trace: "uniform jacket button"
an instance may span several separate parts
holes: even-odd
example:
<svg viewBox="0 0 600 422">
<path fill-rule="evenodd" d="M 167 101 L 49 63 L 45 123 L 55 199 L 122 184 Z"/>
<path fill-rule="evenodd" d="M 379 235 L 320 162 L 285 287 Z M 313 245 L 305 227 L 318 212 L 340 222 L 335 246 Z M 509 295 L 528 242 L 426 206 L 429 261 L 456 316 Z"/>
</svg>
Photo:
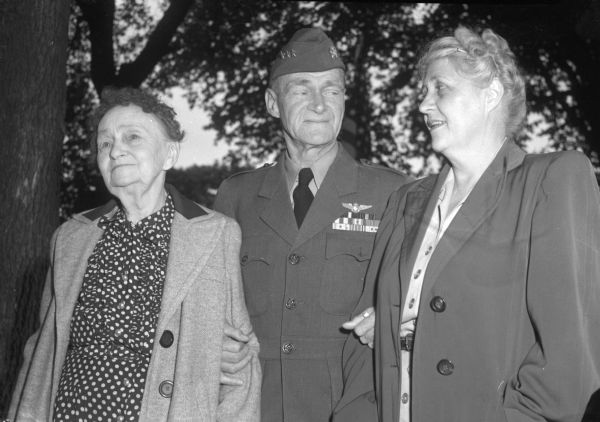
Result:
<svg viewBox="0 0 600 422">
<path fill-rule="evenodd" d="M 376 399 L 375 393 L 372 391 L 368 393 L 366 397 L 367 397 L 367 400 L 371 403 L 375 403 Z"/>
<path fill-rule="evenodd" d="M 174 337 L 173 333 L 169 330 L 165 330 L 162 334 L 159 341 L 160 345 L 164 348 L 168 348 L 172 345 L 174 341 Z"/>
<path fill-rule="evenodd" d="M 285 304 L 285 307 L 290 310 L 291 310 L 295 309 L 297 304 L 296 300 L 292 298 L 288 298 L 288 299 Z"/>
<path fill-rule="evenodd" d="M 286 354 L 290 354 L 294 352 L 295 348 L 294 344 L 290 342 L 287 342 L 282 345 L 282 352 Z"/>
<path fill-rule="evenodd" d="M 436 312 L 444 312 L 446 308 L 446 303 L 443 297 L 439 296 L 434 296 L 430 302 L 430 306 L 433 311 Z"/>
<path fill-rule="evenodd" d="M 173 390 L 173 382 L 168 380 L 167 380 L 160 382 L 159 388 L 159 392 L 162 397 L 169 398 L 172 396 Z"/>
<path fill-rule="evenodd" d="M 248 261 L 248 255 L 244 255 L 242 256 L 240 261 L 241 265 L 245 265 Z"/>
<path fill-rule="evenodd" d="M 447 376 L 452 374 L 454 370 L 454 365 L 450 360 L 446 359 L 443 359 L 438 362 L 437 367 L 437 371 L 442 375 Z"/>
<path fill-rule="evenodd" d="M 297 254 L 293 253 L 288 257 L 288 260 L 291 265 L 295 265 L 299 263 L 300 259 L 300 258 Z"/>
</svg>

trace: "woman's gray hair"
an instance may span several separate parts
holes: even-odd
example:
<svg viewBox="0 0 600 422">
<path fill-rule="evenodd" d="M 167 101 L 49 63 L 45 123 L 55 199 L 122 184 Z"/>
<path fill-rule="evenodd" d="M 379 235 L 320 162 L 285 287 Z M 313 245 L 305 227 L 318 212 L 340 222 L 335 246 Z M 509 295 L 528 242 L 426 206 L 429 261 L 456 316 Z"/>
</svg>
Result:
<svg viewBox="0 0 600 422">
<path fill-rule="evenodd" d="M 169 106 L 150 93 L 137 88 L 127 87 L 121 88 L 107 87 L 102 91 L 100 103 L 90 118 L 90 127 L 92 131 L 91 144 L 92 155 L 95 159 L 97 152 L 97 131 L 99 123 L 106 113 L 115 107 L 133 105 L 140 107 L 145 113 L 152 114 L 159 120 L 164 128 L 166 133 L 170 140 L 178 142 L 182 141 L 184 137 L 184 132 L 181 128 L 179 123 L 176 119 L 176 112 Z"/>
<path fill-rule="evenodd" d="M 417 70 L 421 81 L 426 75 L 428 66 L 437 59 L 448 58 L 456 67 L 458 73 L 462 76 L 468 78 L 481 87 L 487 87 L 495 77 L 504 86 L 504 100 L 506 105 L 507 117 L 505 122 L 507 135 L 512 137 L 519 132 L 523 126 L 526 114 L 526 101 L 525 80 L 517 64 L 516 59 L 506 40 L 490 29 L 485 29 L 480 35 L 465 26 L 459 25 L 452 36 L 440 37 L 429 43 L 426 48 L 417 65 Z"/>
</svg>

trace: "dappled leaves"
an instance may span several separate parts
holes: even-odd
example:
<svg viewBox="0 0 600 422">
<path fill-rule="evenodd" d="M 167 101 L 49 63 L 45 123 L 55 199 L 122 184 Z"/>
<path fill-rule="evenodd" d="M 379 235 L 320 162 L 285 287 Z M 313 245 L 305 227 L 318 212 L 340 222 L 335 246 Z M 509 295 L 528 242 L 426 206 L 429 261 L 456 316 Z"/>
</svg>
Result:
<svg viewBox="0 0 600 422">
<path fill-rule="evenodd" d="M 298 28 L 316 25 L 322 27 L 335 42 L 347 66 L 347 91 L 346 114 L 357 123 L 357 156 L 422 176 L 439 168 L 440 160 L 431 150 L 428 134 L 418 111 L 419 88 L 414 66 L 426 43 L 436 37 L 449 34 L 460 22 L 479 30 L 489 26 L 508 40 L 527 76 L 528 107 L 530 114 L 526 130 L 517 141 L 532 150 L 579 149 L 585 152 L 598 168 L 600 112 L 597 101 L 600 96 L 600 85 L 597 77 L 600 55 L 597 21 L 600 17 L 600 8 L 589 0 L 556 1 L 548 4 L 500 5 L 472 3 L 316 2 L 276 1 L 209 0 L 194 2 L 172 36 L 163 39 L 161 45 L 168 45 L 155 60 L 151 73 L 146 66 L 137 80 L 159 92 L 166 92 L 173 86 L 183 87 L 190 106 L 202 107 L 211 117 L 209 128 L 216 131 L 218 139 L 234 146 L 226 161 L 226 165 L 251 166 L 278 152 L 282 144 L 279 122 L 266 113 L 264 102 L 269 67 L 279 50 Z M 85 40 L 87 23 L 79 19 L 77 25 L 80 38 L 72 37 L 69 77 L 69 105 L 73 108 L 68 119 L 69 136 L 65 150 L 65 161 L 73 164 L 67 173 L 80 174 L 87 151 L 73 151 L 85 139 L 81 123 L 96 95 L 90 92 L 89 71 L 90 44 Z M 174 3 L 163 0 L 153 10 L 143 2 L 123 2 L 116 12 L 114 49 L 116 78 L 122 67 L 135 63 L 158 26 L 165 23 L 161 13 L 170 10 Z M 64 185 L 66 199 L 80 188 L 68 184 Z"/>
</svg>

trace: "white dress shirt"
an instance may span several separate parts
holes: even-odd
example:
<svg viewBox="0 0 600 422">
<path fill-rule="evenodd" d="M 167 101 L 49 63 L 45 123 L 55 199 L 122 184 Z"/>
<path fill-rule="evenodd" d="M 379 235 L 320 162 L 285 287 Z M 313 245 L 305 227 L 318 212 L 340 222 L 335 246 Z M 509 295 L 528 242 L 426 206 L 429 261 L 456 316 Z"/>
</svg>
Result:
<svg viewBox="0 0 600 422">
<path fill-rule="evenodd" d="M 427 266 L 438 242 L 466 199 L 468 194 L 452 209 L 449 209 L 450 200 L 452 196 L 454 180 L 454 171 L 450 169 L 439 195 L 436 210 L 433 214 L 420 247 L 413 269 L 401 320 L 400 335 L 403 337 L 410 333 L 415 333 L 422 286 Z M 401 350 L 401 362 L 400 415 L 400 422 L 410 422 L 411 380 L 410 376 L 411 360 L 411 352 Z"/>
</svg>

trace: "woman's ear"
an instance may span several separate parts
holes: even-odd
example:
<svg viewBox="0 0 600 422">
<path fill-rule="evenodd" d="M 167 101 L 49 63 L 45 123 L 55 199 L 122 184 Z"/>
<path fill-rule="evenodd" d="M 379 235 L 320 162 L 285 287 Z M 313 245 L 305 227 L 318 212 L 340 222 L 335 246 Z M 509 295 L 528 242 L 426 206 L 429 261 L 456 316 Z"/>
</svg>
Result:
<svg viewBox="0 0 600 422">
<path fill-rule="evenodd" d="M 503 97 L 504 93 L 504 87 L 498 78 L 494 77 L 490 84 L 486 89 L 486 94 L 485 98 L 487 110 L 490 111 L 496 108 L 500 103 Z"/>
<path fill-rule="evenodd" d="M 171 169 L 177 162 L 180 151 L 180 142 L 176 141 L 168 141 L 167 150 L 167 156 L 163 168 L 164 171 Z"/>
<path fill-rule="evenodd" d="M 278 105 L 277 100 L 277 93 L 271 88 L 267 88 L 265 95 L 265 102 L 268 113 L 275 118 L 279 118 L 280 114 Z"/>
</svg>

